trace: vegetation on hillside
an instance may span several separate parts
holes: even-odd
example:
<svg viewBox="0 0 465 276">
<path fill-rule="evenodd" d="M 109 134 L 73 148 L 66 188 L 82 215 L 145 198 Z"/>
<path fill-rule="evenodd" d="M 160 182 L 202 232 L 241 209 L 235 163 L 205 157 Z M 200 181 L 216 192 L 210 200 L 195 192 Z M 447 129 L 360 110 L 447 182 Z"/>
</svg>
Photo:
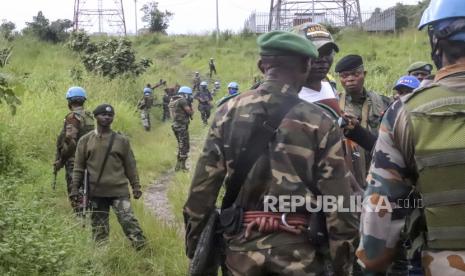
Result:
<svg viewBox="0 0 465 276">
<path fill-rule="evenodd" d="M 52 172 L 55 138 L 61 127 L 64 115 L 68 112 L 64 96 L 68 86 L 81 85 L 87 90 L 89 98 L 87 106 L 90 110 L 102 102 L 108 102 L 115 106 L 116 114 L 114 128 L 128 135 L 134 148 L 143 187 L 147 187 L 153 179 L 174 165 L 176 154 L 176 142 L 168 123 L 160 123 L 161 111 L 156 108 L 152 113 L 153 123 L 151 132 L 144 132 L 135 106 L 144 86 L 162 78 L 167 80 L 169 85 L 190 85 L 194 71 L 199 71 L 205 80 L 208 70 L 208 58 L 215 58 L 218 74 L 208 82 L 220 81 L 225 94 L 227 82 L 234 81 L 238 82 L 242 91 L 251 86 L 253 79 L 258 73 L 256 66 L 258 54 L 254 35 L 249 34 L 241 36 L 229 33 L 222 36 L 218 46 L 213 36 L 169 36 L 150 34 L 133 38 L 132 44 L 137 58 L 148 57 L 154 61 L 152 66 L 138 76 L 130 77 L 117 75 L 112 79 L 86 71 L 77 53 L 64 44 L 45 43 L 34 36 L 21 36 L 8 43 L 14 50 L 8 64 L 0 69 L 11 90 L 21 101 L 21 105 L 16 105 L 16 115 L 12 115 L 9 106 L 0 101 L 0 275 L 184 275 L 187 267 L 182 238 L 173 226 L 164 225 L 138 201 L 134 201 L 136 215 L 150 242 L 147 249 L 137 252 L 132 249 L 112 215 L 110 241 L 107 246 L 95 247 L 90 238 L 90 228 L 80 228 L 80 222 L 73 215 L 67 199 L 63 171 L 59 175 L 58 190 L 51 191 Z M 396 35 L 368 34 L 344 29 L 335 37 L 342 51 L 336 55 L 336 61 L 346 54 L 357 53 L 364 57 L 368 73 L 366 87 L 389 96 L 394 81 L 404 74 L 409 63 L 419 60 L 428 60 L 429 52 L 426 34 L 411 30 Z M 178 173 L 169 188 L 169 195 L 177 220 L 181 223 L 181 208 L 186 196 L 191 174 Z M 201 146 L 206 129 L 201 126 L 199 115 L 195 113 L 190 135 L 199 142 L 191 155 L 191 167 L 195 166 L 195 158 Z M 159 102 L 162 94 L 159 89 L 154 92 Z M 90 38 L 90 42 L 95 42 L 97 38 Z"/>
</svg>

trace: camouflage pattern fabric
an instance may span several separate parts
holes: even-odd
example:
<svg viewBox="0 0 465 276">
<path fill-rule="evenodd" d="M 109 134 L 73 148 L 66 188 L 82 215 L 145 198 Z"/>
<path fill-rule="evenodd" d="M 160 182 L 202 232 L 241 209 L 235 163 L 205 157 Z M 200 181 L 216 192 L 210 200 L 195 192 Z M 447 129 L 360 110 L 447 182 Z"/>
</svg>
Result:
<svg viewBox="0 0 465 276">
<path fill-rule="evenodd" d="M 189 99 L 187 99 L 181 95 L 176 95 L 171 98 L 169 105 L 169 108 L 171 116 L 173 120 L 173 124 L 179 124 L 183 125 L 185 124 L 189 124 L 190 121 L 190 117 L 185 110 L 186 107 L 190 107 Z"/>
<path fill-rule="evenodd" d="M 118 221 L 122 228 L 126 236 L 131 242 L 131 243 L 135 248 L 139 249 L 145 245 L 146 240 L 131 207 L 129 197 L 95 197 L 90 199 L 92 208 L 91 220 L 93 237 L 95 241 L 100 242 L 107 240 L 109 235 L 109 208 L 112 207 L 114 211 Z"/>
<path fill-rule="evenodd" d="M 295 244 L 279 247 L 254 251 L 231 251 L 227 252 L 226 265 L 231 275 L 243 276 L 248 275 L 252 276 L 267 275 L 318 275 L 324 275 L 325 269 L 325 264 L 322 256 L 318 256 L 317 252 L 308 241 L 303 243 Z"/>
<path fill-rule="evenodd" d="M 171 126 L 174 133 L 178 143 L 178 149 L 177 160 L 180 161 L 185 160 L 187 159 L 190 147 L 189 136 L 188 128 L 188 124 L 175 124 Z"/>
<path fill-rule="evenodd" d="M 207 124 L 210 116 L 212 106 L 210 102 L 213 100 L 211 93 L 207 90 L 209 89 L 203 89 L 202 91 L 195 93 L 197 94 L 193 97 L 198 100 L 199 104 L 198 105 L 198 109 L 201 115 L 201 118 L 204 124 Z"/>
<path fill-rule="evenodd" d="M 342 111 L 345 113 L 353 116 L 359 120 L 359 122 L 364 122 L 362 111 L 365 101 L 367 101 L 368 107 L 368 115 L 366 119 L 367 126 L 361 126 L 368 129 L 372 134 L 377 135 L 382 115 L 387 107 L 388 107 L 389 99 L 374 92 L 364 90 L 364 96 L 358 101 L 354 101 L 349 94 L 341 94 L 340 97 L 345 97 L 345 106 L 341 107 Z M 364 150 L 364 149 L 356 144 L 352 150 L 353 172 L 357 182 L 361 185 L 361 189 L 365 187 L 365 180 L 371 160 L 371 153 Z"/>
<path fill-rule="evenodd" d="M 163 103 L 162 102 L 163 111 L 162 120 L 163 122 L 171 118 L 169 108 L 169 104 L 171 97 L 172 96 L 166 93 L 165 94 L 162 99 Z"/>
<path fill-rule="evenodd" d="M 194 76 L 193 83 L 193 91 L 200 91 L 200 83 L 201 81 L 200 76 L 196 76 L 195 78 Z M 177 93 L 177 90 L 176 91 Z"/>
<path fill-rule="evenodd" d="M 386 110 L 381 123 L 378 139 L 375 146 L 373 157 L 367 180 L 367 186 L 360 224 L 361 240 L 356 255 L 363 264 L 371 269 L 387 267 L 395 254 L 401 231 L 404 227 L 406 214 L 400 213 L 394 217 L 393 212 L 375 212 L 371 211 L 377 204 L 394 203 L 406 198 L 416 184 L 418 173 L 414 156 L 415 152 L 410 114 L 402 100 L 407 99 L 402 97 Z M 424 249 L 422 253 L 422 265 L 426 275 L 465 275 L 465 251 L 435 251 Z M 465 91 L 465 68 L 446 67 L 437 72 L 442 74 L 442 78 L 435 77 L 437 83 L 461 93 Z"/>
<path fill-rule="evenodd" d="M 348 171 L 344 161 L 340 129 L 334 124 L 333 119 L 317 106 L 306 102 L 301 102 L 292 108 L 282 121 L 274 139 L 270 144 L 269 151 L 263 154 L 249 172 L 236 201 L 244 210 L 264 210 L 263 199 L 265 195 L 293 195 L 312 196 L 309 185 L 314 185 L 323 195 L 337 195 L 347 200 L 351 193 Z M 220 106 L 211 125 L 202 153 L 197 163 L 188 198 L 183 210 L 186 224 L 186 248 L 188 256 L 192 256 L 200 234 L 209 214 L 213 210 L 220 188 L 234 172 L 235 164 L 242 161 L 236 158 L 245 147 L 252 129 L 256 126 L 257 118 L 278 109 L 282 101 L 282 97 L 296 97 L 300 87 L 294 87 L 276 80 L 267 80 L 258 89 L 243 93 Z M 266 260 L 276 256 L 287 255 L 288 260 L 298 260 L 300 255 L 306 261 L 291 262 L 289 269 L 305 271 L 310 269 L 315 273 L 323 270 L 315 258 L 318 251 L 309 244 L 306 235 L 296 235 L 284 232 L 275 232 L 267 235 L 254 230 L 248 239 L 244 238 L 244 229 L 236 236 L 227 238 L 228 252 L 243 252 L 228 256 L 231 268 L 240 270 L 231 257 L 240 258 L 266 252 Z M 329 247 L 335 270 L 342 273 L 350 271 L 353 258 L 353 242 L 357 235 L 358 220 L 354 214 L 348 213 L 331 212 L 326 214 L 327 221 L 326 226 L 330 235 Z M 266 267 L 272 263 L 263 261 L 255 265 Z M 299 244 L 310 246 L 295 248 Z M 307 212 L 298 208 L 297 212 Z"/>
</svg>

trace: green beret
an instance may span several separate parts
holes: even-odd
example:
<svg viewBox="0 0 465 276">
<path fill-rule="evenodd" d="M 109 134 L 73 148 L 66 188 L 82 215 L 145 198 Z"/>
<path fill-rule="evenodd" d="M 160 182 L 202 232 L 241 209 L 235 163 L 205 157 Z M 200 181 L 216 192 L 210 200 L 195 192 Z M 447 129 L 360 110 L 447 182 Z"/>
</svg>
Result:
<svg viewBox="0 0 465 276">
<path fill-rule="evenodd" d="M 318 58 L 318 52 L 315 46 L 312 42 L 308 40 L 304 37 L 290 32 L 282 31 L 273 31 L 260 35 L 257 39 L 257 43 L 260 48 L 260 54 L 265 56 L 268 55 L 297 55 L 304 56 L 312 58 Z"/>
<path fill-rule="evenodd" d="M 433 66 L 430 64 L 426 62 L 419 61 L 413 63 L 408 67 L 407 72 L 410 73 L 414 71 L 423 71 L 431 73 Z"/>
</svg>

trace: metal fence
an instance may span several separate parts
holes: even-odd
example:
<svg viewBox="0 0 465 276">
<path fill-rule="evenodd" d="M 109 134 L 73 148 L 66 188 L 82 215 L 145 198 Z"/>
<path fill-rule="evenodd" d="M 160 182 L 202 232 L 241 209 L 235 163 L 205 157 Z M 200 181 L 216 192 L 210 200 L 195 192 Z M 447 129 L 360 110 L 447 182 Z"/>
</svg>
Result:
<svg viewBox="0 0 465 276">
<path fill-rule="evenodd" d="M 254 12 L 245 20 L 244 29 L 256 33 L 263 33 L 272 30 L 288 30 L 294 26 L 307 22 L 312 22 L 339 27 L 359 27 L 366 31 L 395 31 L 395 25 L 396 21 L 395 8 L 391 8 L 384 11 L 377 9 L 372 12 L 361 12 L 362 25 L 360 26 L 360 19 L 352 19 L 347 21 L 342 12 L 331 11 L 315 13 L 313 16 L 311 13 L 303 13 L 295 12 L 294 14 L 281 16 L 279 21 L 274 17 L 271 23 L 271 30 L 270 27 L 270 20 L 269 13 L 263 12 Z"/>
</svg>

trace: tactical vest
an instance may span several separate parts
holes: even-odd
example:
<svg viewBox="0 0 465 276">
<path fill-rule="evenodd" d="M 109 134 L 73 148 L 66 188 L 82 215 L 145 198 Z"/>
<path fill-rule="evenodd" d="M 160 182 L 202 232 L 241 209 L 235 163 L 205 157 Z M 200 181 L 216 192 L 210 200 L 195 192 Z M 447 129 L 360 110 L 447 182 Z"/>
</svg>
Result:
<svg viewBox="0 0 465 276">
<path fill-rule="evenodd" d="M 80 122 L 80 126 L 77 137 L 77 141 L 83 136 L 94 129 L 94 117 L 93 117 L 91 112 L 85 111 L 73 111 L 74 115 Z"/>
<path fill-rule="evenodd" d="M 430 249 L 445 250 L 465 249 L 465 92 L 450 90 L 442 85 L 437 84 L 417 91 L 405 100 L 405 106 L 410 113 L 413 130 L 413 136 L 415 148 L 415 159 L 419 175 L 416 187 L 421 196 L 423 208 L 417 208 L 407 221 L 406 226 L 411 228 L 406 231 L 413 231 L 412 226 L 420 215 L 426 225 L 426 233 L 422 234 L 423 245 Z M 420 244 L 416 238 L 414 246 Z"/>
</svg>

